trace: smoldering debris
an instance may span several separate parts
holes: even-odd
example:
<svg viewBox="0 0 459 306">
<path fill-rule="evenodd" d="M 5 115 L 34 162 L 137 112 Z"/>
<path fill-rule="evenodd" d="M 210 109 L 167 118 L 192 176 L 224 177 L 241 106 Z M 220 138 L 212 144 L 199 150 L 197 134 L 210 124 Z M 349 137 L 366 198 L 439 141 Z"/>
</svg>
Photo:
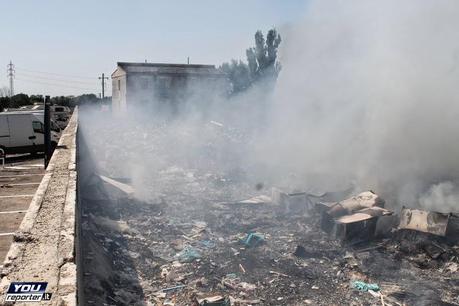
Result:
<svg viewBox="0 0 459 306">
<path fill-rule="evenodd" d="M 385 201 L 371 191 L 367 191 L 339 202 L 333 203 L 325 203 L 321 202 L 317 203 L 318 210 L 322 212 L 321 217 L 321 228 L 331 235 L 347 243 L 356 243 L 373 239 L 375 235 L 376 230 L 379 219 L 394 213 L 384 208 Z"/>
<path fill-rule="evenodd" d="M 451 235 L 439 236 L 413 229 L 401 228 L 394 221 L 382 225 L 386 235 L 377 236 L 378 223 L 392 212 L 390 204 L 373 191 L 359 192 L 357 187 L 317 192 L 305 187 L 272 184 L 271 180 L 262 180 L 251 171 L 251 167 L 241 168 L 239 160 L 250 137 L 239 132 L 235 138 L 231 129 L 223 131 L 229 135 L 222 140 L 222 127 L 194 122 L 192 128 L 183 122 L 172 122 L 170 126 L 133 122 L 134 129 L 121 129 L 118 138 L 107 141 L 111 129 L 120 125 L 112 123 L 94 128 L 92 134 L 85 133 L 94 144 L 85 156 L 96 161 L 80 190 L 84 203 L 85 236 L 89 240 L 86 246 L 90 259 L 85 261 L 85 291 L 92 301 L 136 305 L 198 305 L 212 301 L 234 305 L 297 305 L 301 304 L 328 305 L 338 302 L 369 304 L 379 303 L 382 296 L 385 303 L 393 305 L 412 304 L 420 299 L 440 303 L 458 303 L 457 269 L 459 250 Z M 352 288 L 353 281 L 379 285 L 378 295 Z M 118 150 L 128 142 L 139 147 L 134 150 Z M 191 133 L 202 133 L 202 139 L 189 139 Z M 326 218 L 333 229 L 323 228 Z M 401 214 L 394 208 L 396 219 Z M 91 296 L 91 292 L 97 292 L 97 297 Z M 255 186 L 262 181 L 261 189 Z M 102 271 L 117 271 L 107 274 Z"/>
<path fill-rule="evenodd" d="M 399 228 L 404 229 L 408 229 L 443 236 L 447 235 L 446 234 L 449 222 L 450 214 L 446 214 L 442 213 L 425 211 L 423 210 L 403 208 L 401 214 Z"/>
<path fill-rule="evenodd" d="M 111 292 L 109 301 L 128 301 L 132 304 L 145 305 L 280 305 L 330 305 L 338 302 L 342 303 L 379 304 L 382 297 L 386 305 L 408 305 L 424 300 L 439 303 L 458 303 L 457 269 L 459 262 L 459 247 L 446 238 L 415 230 L 393 228 L 392 236 L 382 239 L 375 238 L 353 245 L 345 244 L 321 229 L 321 214 L 328 212 L 318 209 L 322 204 L 314 197 L 302 202 L 303 210 L 287 210 L 276 201 L 270 201 L 272 194 L 264 194 L 262 203 L 252 200 L 221 203 L 217 200 L 224 193 L 231 193 L 234 188 L 247 191 L 246 198 L 260 198 L 260 192 L 244 181 L 213 184 L 215 177 L 176 167 L 163 176 L 163 185 L 172 185 L 163 194 L 162 202 L 144 202 L 136 200 L 129 195 L 104 203 L 103 207 L 86 204 L 87 222 L 92 223 L 91 236 L 102 248 L 95 251 L 94 257 L 106 256 L 112 268 L 122 275 L 123 285 L 128 278 L 136 278 L 139 286 L 125 290 L 118 289 Z M 329 205 L 329 209 L 341 205 L 350 214 L 360 210 L 379 207 L 384 201 L 371 191 L 344 197 Z M 100 291 L 103 284 L 111 283 L 117 289 L 116 278 L 107 281 L 101 274 L 86 275 L 88 291 L 93 287 Z M 199 190 L 201 185 L 208 186 L 203 193 L 196 192 L 184 195 L 173 187 L 177 185 L 170 175 L 179 178 L 186 177 L 189 188 Z M 356 284 L 377 284 L 379 291 L 365 291 L 354 288 Z M 101 179 L 99 188 L 108 193 L 119 188 Z M 118 225 L 122 223 L 129 231 L 112 230 L 111 223 Z M 108 215 L 120 217 L 112 222 L 107 222 Z M 293 193 L 304 199 L 304 193 Z M 91 263 L 86 263 L 87 269 L 91 269 Z"/>
</svg>

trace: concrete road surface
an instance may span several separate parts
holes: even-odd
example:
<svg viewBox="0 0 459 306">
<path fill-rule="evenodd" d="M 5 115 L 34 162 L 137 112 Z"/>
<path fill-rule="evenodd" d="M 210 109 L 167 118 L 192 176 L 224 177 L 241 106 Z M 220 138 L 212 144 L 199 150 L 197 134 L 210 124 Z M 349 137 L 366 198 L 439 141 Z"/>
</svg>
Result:
<svg viewBox="0 0 459 306">
<path fill-rule="evenodd" d="M 33 196 L 41 181 L 44 174 L 43 158 L 36 158 L 32 159 L 28 156 L 18 156 L 8 160 L 4 168 L 0 167 L 0 268 L 8 251 L 13 238 L 13 234 L 18 228 L 28 208 Z"/>
</svg>

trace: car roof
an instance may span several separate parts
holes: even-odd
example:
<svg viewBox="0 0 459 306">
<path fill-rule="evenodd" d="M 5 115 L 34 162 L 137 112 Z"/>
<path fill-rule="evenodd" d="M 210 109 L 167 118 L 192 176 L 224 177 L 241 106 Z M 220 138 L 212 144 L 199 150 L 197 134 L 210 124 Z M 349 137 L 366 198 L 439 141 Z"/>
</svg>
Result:
<svg viewBox="0 0 459 306">
<path fill-rule="evenodd" d="M 0 115 L 23 115 L 32 114 L 36 114 L 39 112 L 35 111 L 31 111 L 30 110 L 26 111 L 21 111 L 1 112 Z"/>
</svg>

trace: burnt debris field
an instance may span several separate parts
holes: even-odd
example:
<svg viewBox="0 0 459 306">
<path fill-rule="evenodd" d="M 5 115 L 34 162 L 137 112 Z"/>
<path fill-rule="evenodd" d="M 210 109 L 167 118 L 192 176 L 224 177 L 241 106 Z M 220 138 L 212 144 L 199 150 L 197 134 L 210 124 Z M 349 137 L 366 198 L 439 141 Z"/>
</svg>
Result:
<svg viewBox="0 0 459 306">
<path fill-rule="evenodd" d="M 255 47 L 247 51 L 247 63 L 255 74 L 250 84 L 232 83 L 223 93 L 206 80 L 197 83 L 195 66 L 180 65 L 158 72 L 163 64 L 137 63 L 115 85 L 114 95 L 121 102 L 109 112 L 81 109 L 79 130 L 79 197 L 81 208 L 83 301 L 89 305 L 359 305 L 458 305 L 459 277 L 458 217 L 459 209 L 459 147 L 456 136 L 459 129 L 457 49 L 459 45 L 457 1 L 384 1 L 355 1 L 311 1 L 300 22 L 278 29 L 283 36 L 255 34 Z M 217 72 L 220 81 L 235 77 L 228 65 L 224 65 L 229 70 Z M 148 90 L 147 84 L 162 81 Z M 173 82 L 181 70 L 181 79 Z M 233 68 L 243 66 L 234 61 Z M 118 69 L 115 78 L 123 74 Z"/>
<path fill-rule="evenodd" d="M 83 125 L 79 138 L 79 187 L 81 212 L 84 300 L 87 305 L 385 305 L 455 305 L 459 303 L 459 247 L 457 243 L 458 216 L 453 214 L 433 214 L 422 218 L 424 211 L 400 209 L 372 192 L 350 188 L 320 192 L 274 185 L 257 181 L 249 171 L 232 167 L 236 154 L 229 157 L 222 152 L 243 142 L 244 137 L 233 130 L 224 131 L 224 126 L 204 122 L 199 130 L 200 139 L 187 144 L 189 151 L 177 144 L 190 137 L 181 123 L 173 122 L 166 126 L 134 125 L 128 131 L 116 121 Z M 128 140 L 143 149 L 118 150 Z M 116 126 L 120 132 L 116 138 L 101 137 Z M 207 154 L 204 161 L 193 153 Z M 101 114 L 86 114 L 87 118 Z"/>
</svg>

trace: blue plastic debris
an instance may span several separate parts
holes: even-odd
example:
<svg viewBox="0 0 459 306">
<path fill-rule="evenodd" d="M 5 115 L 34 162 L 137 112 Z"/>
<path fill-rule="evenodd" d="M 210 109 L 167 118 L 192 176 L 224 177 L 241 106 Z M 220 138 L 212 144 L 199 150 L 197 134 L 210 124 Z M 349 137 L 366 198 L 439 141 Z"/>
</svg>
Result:
<svg viewBox="0 0 459 306">
<path fill-rule="evenodd" d="M 215 247 L 215 243 L 213 241 L 209 240 L 205 240 L 201 241 L 201 244 L 205 247 L 209 248 L 213 248 Z"/>
<path fill-rule="evenodd" d="M 201 256 L 199 252 L 194 248 L 190 246 L 186 246 L 183 250 L 176 255 L 176 257 L 178 257 L 179 262 L 191 262 L 197 259 L 201 258 Z"/>
<path fill-rule="evenodd" d="M 176 291 L 174 290 L 184 289 L 182 288 L 186 287 L 186 285 L 180 285 L 176 286 L 167 288 L 160 290 L 163 292 Z"/>
<path fill-rule="evenodd" d="M 251 247 L 256 246 L 263 243 L 265 240 L 264 235 L 259 233 L 248 233 L 246 237 L 240 241 L 240 242 L 248 247 Z"/>
<path fill-rule="evenodd" d="M 369 284 L 362 281 L 353 281 L 352 283 L 352 287 L 359 290 L 360 291 L 365 291 L 365 292 L 369 290 L 375 291 L 379 291 L 380 289 L 380 287 L 376 284 Z"/>
</svg>

